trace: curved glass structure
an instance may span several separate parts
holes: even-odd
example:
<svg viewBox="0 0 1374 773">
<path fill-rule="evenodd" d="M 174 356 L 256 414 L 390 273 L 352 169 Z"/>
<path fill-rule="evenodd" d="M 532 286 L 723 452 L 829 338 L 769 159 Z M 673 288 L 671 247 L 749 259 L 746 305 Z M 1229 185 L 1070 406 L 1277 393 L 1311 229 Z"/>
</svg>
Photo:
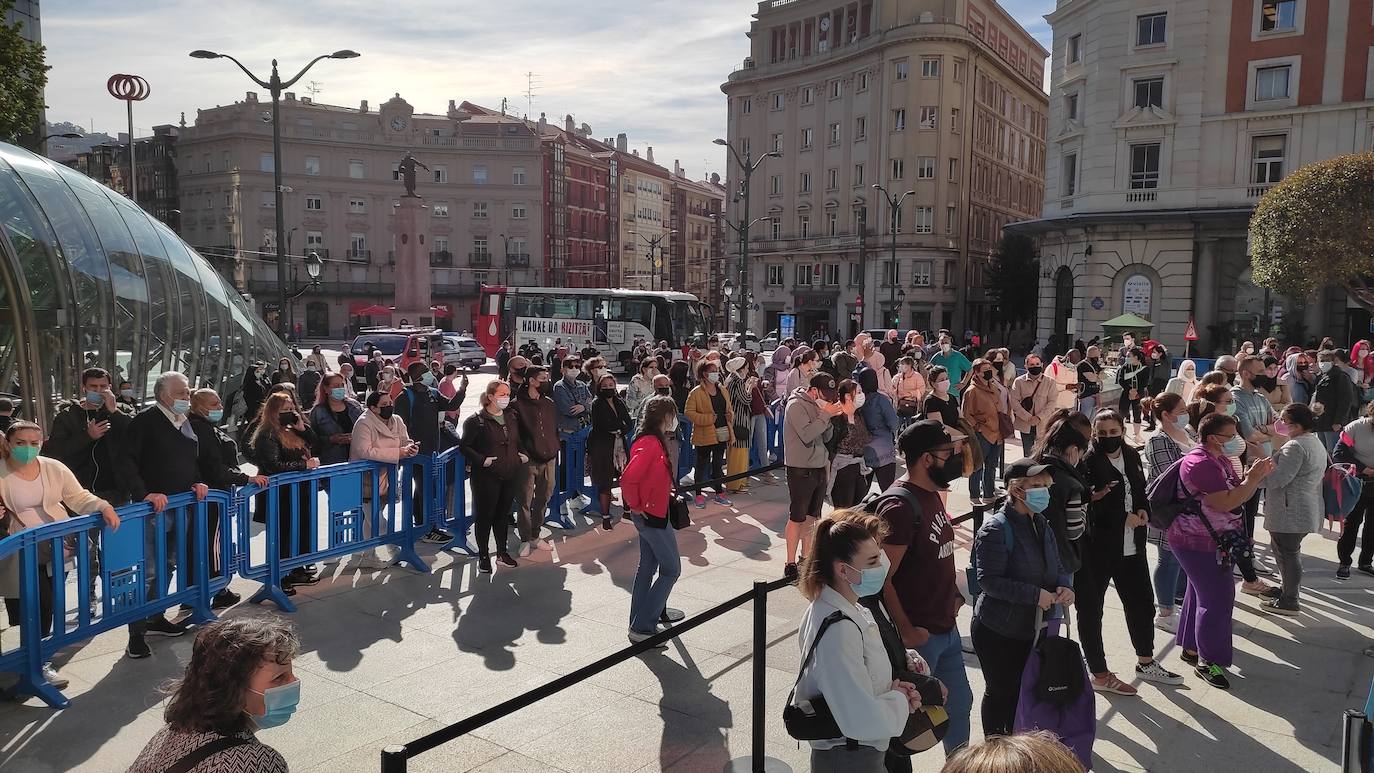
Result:
<svg viewBox="0 0 1374 773">
<path fill-rule="evenodd" d="M 258 358 L 272 363 L 289 351 L 228 282 L 174 232 L 122 196 L 71 169 L 17 147 L 0 142 L 0 391 L 22 399 L 25 416 L 46 419 L 57 401 L 76 394 L 81 369 L 95 365 L 110 370 L 116 380 L 130 380 L 141 397 L 151 397 L 153 382 L 160 373 L 174 369 L 185 373 L 194 385 L 210 385 L 227 395 L 226 382 L 235 387 L 247 364 Z"/>
</svg>

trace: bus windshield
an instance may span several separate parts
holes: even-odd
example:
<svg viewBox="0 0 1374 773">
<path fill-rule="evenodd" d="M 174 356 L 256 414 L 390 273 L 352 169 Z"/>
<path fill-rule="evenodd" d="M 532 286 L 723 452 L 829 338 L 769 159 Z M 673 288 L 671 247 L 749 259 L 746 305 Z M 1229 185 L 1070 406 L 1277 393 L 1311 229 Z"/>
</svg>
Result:
<svg viewBox="0 0 1374 773">
<path fill-rule="evenodd" d="M 709 332 L 697 301 L 680 300 L 672 302 L 673 328 L 681 343 L 694 341 L 704 345 Z"/>
</svg>

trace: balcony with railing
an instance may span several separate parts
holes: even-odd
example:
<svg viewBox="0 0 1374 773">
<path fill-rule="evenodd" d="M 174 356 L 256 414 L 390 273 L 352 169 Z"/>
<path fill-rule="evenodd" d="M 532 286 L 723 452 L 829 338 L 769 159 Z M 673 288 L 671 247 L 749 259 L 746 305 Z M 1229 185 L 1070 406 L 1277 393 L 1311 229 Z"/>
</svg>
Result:
<svg viewBox="0 0 1374 773">
<path fill-rule="evenodd" d="M 349 249 L 346 253 L 346 259 L 351 262 L 370 263 L 371 259 L 371 250 L 361 249 Z M 325 256 L 321 255 L 322 260 Z"/>
<path fill-rule="evenodd" d="M 477 268 L 487 268 L 491 266 L 491 252 L 471 252 L 469 255 L 469 266 Z"/>
<path fill-rule="evenodd" d="M 512 268 L 528 268 L 530 265 L 530 253 L 508 253 L 506 257 L 506 266 Z"/>
<path fill-rule="evenodd" d="M 436 267 L 448 267 L 453 265 L 453 256 L 451 252 L 446 250 L 440 251 L 433 251 L 429 253 L 430 265 Z"/>
</svg>

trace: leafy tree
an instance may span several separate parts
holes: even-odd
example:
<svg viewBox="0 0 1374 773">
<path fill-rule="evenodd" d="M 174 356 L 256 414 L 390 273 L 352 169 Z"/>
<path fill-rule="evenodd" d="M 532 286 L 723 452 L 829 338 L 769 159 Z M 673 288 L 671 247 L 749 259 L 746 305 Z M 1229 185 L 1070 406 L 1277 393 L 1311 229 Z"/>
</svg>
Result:
<svg viewBox="0 0 1374 773">
<path fill-rule="evenodd" d="M 995 303 L 994 314 L 997 319 L 1010 327 L 1034 320 L 1037 314 L 1038 298 L 1037 292 L 1039 263 L 1035 243 L 1030 237 L 1020 234 L 1004 234 L 992 259 L 986 278 L 986 291 Z"/>
<path fill-rule="evenodd" d="M 31 135 L 38 125 L 41 113 L 45 105 L 43 96 L 49 68 L 45 63 L 45 47 L 20 37 L 20 22 L 6 23 L 2 21 L 15 6 L 14 0 L 0 0 L 0 139 L 13 140 L 22 135 Z"/>
<path fill-rule="evenodd" d="M 1259 201 L 1250 222 L 1252 279 L 1256 284 L 1301 300 L 1323 286 L 1334 285 L 1344 288 L 1364 309 L 1374 309 L 1374 151 L 1337 157 L 1300 168 L 1265 193 Z"/>
</svg>

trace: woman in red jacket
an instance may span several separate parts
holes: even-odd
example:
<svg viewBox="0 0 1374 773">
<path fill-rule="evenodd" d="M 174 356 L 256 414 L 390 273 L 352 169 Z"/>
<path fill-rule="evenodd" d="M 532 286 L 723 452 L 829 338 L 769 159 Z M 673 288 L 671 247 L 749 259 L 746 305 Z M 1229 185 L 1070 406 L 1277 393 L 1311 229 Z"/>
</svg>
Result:
<svg viewBox="0 0 1374 773">
<path fill-rule="evenodd" d="M 670 397 L 656 396 L 647 401 L 626 468 L 620 478 L 625 509 L 631 513 L 639 534 L 640 559 L 633 587 L 628 637 L 631 642 L 637 643 L 657 633 L 659 623 L 667 618 L 667 599 L 680 574 L 680 558 L 675 531 L 668 520 L 668 502 L 674 496 L 667 437 L 675 437 L 678 421 L 676 405 Z"/>
</svg>

